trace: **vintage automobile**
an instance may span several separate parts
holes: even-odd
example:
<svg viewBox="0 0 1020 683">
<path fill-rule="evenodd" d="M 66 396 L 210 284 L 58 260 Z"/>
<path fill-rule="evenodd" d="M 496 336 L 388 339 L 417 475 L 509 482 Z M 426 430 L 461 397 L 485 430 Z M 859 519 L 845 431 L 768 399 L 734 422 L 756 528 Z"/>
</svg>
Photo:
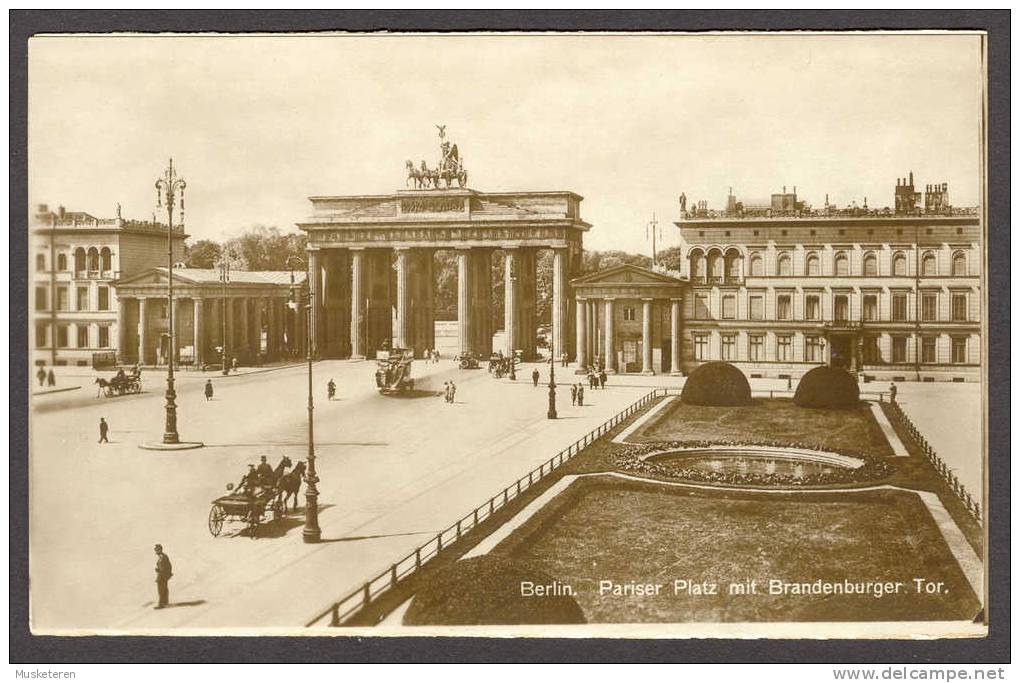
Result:
<svg viewBox="0 0 1020 683">
<path fill-rule="evenodd" d="M 382 394 L 393 394 L 413 390 L 414 382 L 412 375 L 413 350 L 396 348 L 389 350 L 379 350 L 376 355 L 377 367 L 375 377 L 377 387 Z"/>
</svg>

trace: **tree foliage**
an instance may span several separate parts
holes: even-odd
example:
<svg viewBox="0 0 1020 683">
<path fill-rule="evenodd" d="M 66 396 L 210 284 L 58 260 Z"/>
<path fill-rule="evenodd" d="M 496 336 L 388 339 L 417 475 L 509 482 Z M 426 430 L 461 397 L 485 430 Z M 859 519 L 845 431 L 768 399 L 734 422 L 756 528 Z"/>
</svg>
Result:
<svg viewBox="0 0 1020 683">
<path fill-rule="evenodd" d="M 284 271 L 289 269 L 287 261 L 291 256 L 297 256 L 305 261 L 306 257 L 307 236 L 303 233 L 282 233 L 278 228 L 258 225 L 250 228 L 238 237 L 231 238 L 221 245 L 213 240 L 199 240 L 186 249 L 186 266 L 194 268 L 215 268 L 220 261 L 223 254 L 227 254 L 233 268 L 254 271 Z"/>
<path fill-rule="evenodd" d="M 732 406 L 749 405 L 751 401 L 750 387 L 747 379 L 741 371 L 732 364 L 720 361 L 713 361 L 698 366 L 688 377 L 682 389 L 681 402 L 689 404 L 707 406 Z"/>
<path fill-rule="evenodd" d="M 192 245 L 186 248 L 186 254 L 185 263 L 188 268 L 209 269 L 214 268 L 221 256 L 221 245 L 215 241 L 209 240 L 198 240 Z"/>
</svg>

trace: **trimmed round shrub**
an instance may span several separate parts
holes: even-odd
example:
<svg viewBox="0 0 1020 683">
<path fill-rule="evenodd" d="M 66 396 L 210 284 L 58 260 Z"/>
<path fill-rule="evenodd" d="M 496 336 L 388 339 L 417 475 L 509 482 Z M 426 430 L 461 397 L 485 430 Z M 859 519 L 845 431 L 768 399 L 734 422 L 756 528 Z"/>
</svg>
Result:
<svg viewBox="0 0 1020 683">
<path fill-rule="evenodd" d="M 800 378 L 793 401 L 797 406 L 809 408 L 850 408 L 859 404 L 859 390 L 858 385 L 854 377 L 844 369 L 830 366 L 819 366 L 809 371 Z"/>
<path fill-rule="evenodd" d="M 546 573 L 501 556 L 483 556 L 455 562 L 441 572 L 416 593 L 403 619 L 404 625 L 516 625 L 539 624 L 575 624 L 586 623 L 582 610 L 572 595 L 522 596 L 522 582 L 528 582 L 532 585 L 553 587 L 548 593 L 564 593 L 565 582 L 557 582 Z"/>
<path fill-rule="evenodd" d="M 751 393 L 748 381 L 742 372 L 732 364 L 720 361 L 712 361 L 699 366 L 689 375 L 683 387 L 681 401 L 688 404 L 707 406 L 734 406 L 749 405 L 751 401 Z"/>
</svg>

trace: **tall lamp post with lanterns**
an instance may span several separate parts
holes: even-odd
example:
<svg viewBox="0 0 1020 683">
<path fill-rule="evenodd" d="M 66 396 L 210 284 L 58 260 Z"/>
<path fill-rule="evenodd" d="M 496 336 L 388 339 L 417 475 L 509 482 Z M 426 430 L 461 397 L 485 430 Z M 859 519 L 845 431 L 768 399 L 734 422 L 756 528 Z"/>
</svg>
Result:
<svg viewBox="0 0 1020 683">
<path fill-rule="evenodd" d="M 302 536 L 305 543 L 318 543 L 321 539 L 321 531 L 318 520 L 318 506 L 317 501 L 319 493 L 317 487 L 319 479 L 316 472 L 313 422 L 314 404 L 313 399 L 312 340 L 310 334 L 306 334 L 306 358 L 308 370 L 308 387 L 307 402 L 308 424 L 308 438 L 307 465 L 305 477 L 306 489 L 305 524 Z M 289 256 L 286 263 L 290 269 L 290 300 L 288 304 L 296 314 L 303 308 L 306 315 L 306 329 L 311 330 L 312 303 L 313 299 L 312 278 L 306 275 L 306 292 L 299 296 L 294 281 L 294 272 L 291 266 L 292 261 L 296 261 L 307 269 L 306 261 L 296 256 Z"/>
<path fill-rule="evenodd" d="M 174 368 L 176 349 L 176 331 L 174 325 L 173 260 L 173 241 L 174 209 L 179 197 L 182 220 L 184 211 L 184 193 L 186 186 L 186 181 L 177 174 L 171 156 L 168 166 L 161 177 L 156 180 L 155 187 L 157 194 L 157 208 L 165 207 L 167 212 L 167 272 L 168 276 L 167 297 L 167 308 L 169 344 L 164 433 L 160 443 L 142 444 L 143 448 L 163 450 L 174 450 L 200 447 L 204 444 L 197 442 L 181 442 L 177 427 L 176 398 Z"/>
<path fill-rule="evenodd" d="M 549 355 L 550 373 L 548 387 L 548 402 L 547 419 L 557 419 L 556 399 L 555 366 L 555 346 L 553 340 L 555 340 L 554 328 L 555 316 L 550 307 L 550 314 Z"/>
</svg>

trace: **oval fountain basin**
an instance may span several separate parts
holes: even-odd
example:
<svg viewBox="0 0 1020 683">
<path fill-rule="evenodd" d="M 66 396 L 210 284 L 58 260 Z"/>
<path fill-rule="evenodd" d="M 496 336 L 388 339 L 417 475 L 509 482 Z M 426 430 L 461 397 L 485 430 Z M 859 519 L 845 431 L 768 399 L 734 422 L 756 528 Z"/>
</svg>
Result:
<svg viewBox="0 0 1020 683">
<path fill-rule="evenodd" d="M 859 459 L 827 452 L 779 447 L 739 446 L 720 446 L 671 450 L 649 454 L 641 458 L 661 464 L 693 469 L 708 474 L 776 475 L 797 479 L 818 475 L 824 475 L 860 468 L 865 462 Z"/>
</svg>

